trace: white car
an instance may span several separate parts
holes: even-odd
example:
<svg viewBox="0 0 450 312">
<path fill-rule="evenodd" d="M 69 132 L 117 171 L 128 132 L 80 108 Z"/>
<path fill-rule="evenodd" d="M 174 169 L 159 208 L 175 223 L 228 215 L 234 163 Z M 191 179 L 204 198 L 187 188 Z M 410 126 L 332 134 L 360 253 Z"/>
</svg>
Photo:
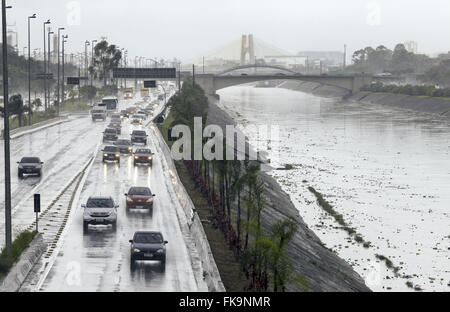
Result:
<svg viewBox="0 0 450 312">
<path fill-rule="evenodd" d="M 84 208 L 83 217 L 83 228 L 84 232 L 88 232 L 88 225 L 112 225 L 113 230 L 116 230 L 117 220 L 117 209 L 119 206 L 114 201 L 112 197 L 95 196 L 93 197 L 89 197 L 86 204 L 82 205 L 82 208 Z"/>
</svg>

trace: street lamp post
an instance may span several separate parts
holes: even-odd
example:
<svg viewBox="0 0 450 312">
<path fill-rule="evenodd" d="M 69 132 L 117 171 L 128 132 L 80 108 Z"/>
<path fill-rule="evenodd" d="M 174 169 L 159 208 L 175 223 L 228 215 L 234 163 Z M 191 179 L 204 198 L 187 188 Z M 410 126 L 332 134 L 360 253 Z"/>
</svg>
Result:
<svg viewBox="0 0 450 312">
<path fill-rule="evenodd" d="M 48 64 L 47 62 L 48 68 L 48 72 L 50 75 L 51 71 L 51 42 L 50 38 L 51 34 L 53 34 L 55 33 L 49 30 L 48 35 L 48 52 L 47 50 L 48 56 Z M 51 104 L 51 94 L 50 87 L 49 85 L 48 94 L 48 101 L 49 107 Z"/>
<path fill-rule="evenodd" d="M 59 116 L 60 106 L 60 31 L 66 29 L 62 27 L 58 29 L 57 48 L 58 70 L 57 77 L 57 116 Z"/>
<path fill-rule="evenodd" d="M 65 96 L 65 43 L 68 41 L 64 40 L 68 38 L 68 35 L 63 35 L 62 39 L 62 102 L 64 106 Z"/>
<path fill-rule="evenodd" d="M 30 37 L 30 20 L 36 18 L 36 14 L 32 14 L 34 15 L 28 17 L 28 111 L 29 115 L 28 122 L 29 127 L 31 124 L 32 108 L 31 101 L 31 56 Z"/>
<path fill-rule="evenodd" d="M 46 55 L 46 28 L 45 30 L 46 25 L 51 23 L 50 20 L 47 20 L 47 21 L 43 23 L 44 37 L 44 93 L 45 109 L 46 111 L 48 107 L 47 98 L 47 75 L 46 77 L 47 72 Z"/>
<path fill-rule="evenodd" d="M 124 59 L 125 65 L 125 69 L 127 66 L 127 62 L 128 50 L 125 50 Z M 125 86 L 123 87 L 127 88 L 127 78 L 124 78 L 124 82 Z"/>
<path fill-rule="evenodd" d="M 85 43 L 85 76 L 87 79 L 88 75 L 88 63 L 87 50 L 87 46 L 91 45 L 90 44 L 90 42 L 86 40 Z M 86 78 L 85 86 L 87 86 L 88 82 Z"/>
<path fill-rule="evenodd" d="M 5 169 L 5 248 L 7 253 L 9 253 L 11 248 L 12 238 L 11 206 L 11 186 L 10 163 L 10 139 L 9 126 L 8 89 L 8 73 L 7 50 L 7 32 L 6 9 L 11 7 L 6 5 L 6 0 L 2 0 L 2 38 L 3 46 L 2 44 L 3 60 L 3 83 L 4 105 L 4 130 L 3 134 L 4 138 L 4 147 Z"/>
<path fill-rule="evenodd" d="M 94 66 L 94 43 L 98 42 L 96 41 L 98 40 L 92 40 L 91 46 L 92 50 L 91 63 L 92 69 Z M 91 86 L 93 86 L 93 71 L 91 74 Z"/>
</svg>

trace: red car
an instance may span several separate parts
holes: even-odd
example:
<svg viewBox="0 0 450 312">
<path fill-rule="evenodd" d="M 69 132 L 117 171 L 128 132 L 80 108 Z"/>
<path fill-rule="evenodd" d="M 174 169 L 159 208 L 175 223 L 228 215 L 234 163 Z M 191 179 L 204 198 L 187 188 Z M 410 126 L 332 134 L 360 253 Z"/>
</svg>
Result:
<svg viewBox="0 0 450 312">
<path fill-rule="evenodd" d="M 126 208 L 129 209 L 149 209 L 149 210 L 153 208 L 153 197 L 155 196 L 148 187 L 131 187 L 128 192 L 129 193 L 125 194 L 126 198 Z"/>
</svg>

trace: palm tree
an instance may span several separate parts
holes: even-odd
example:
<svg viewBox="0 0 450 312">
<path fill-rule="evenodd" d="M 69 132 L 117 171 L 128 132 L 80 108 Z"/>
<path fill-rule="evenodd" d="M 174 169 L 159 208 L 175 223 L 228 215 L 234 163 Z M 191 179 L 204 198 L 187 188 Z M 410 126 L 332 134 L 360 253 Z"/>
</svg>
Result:
<svg viewBox="0 0 450 312">
<path fill-rule="evenodd" d="M 273 276 L 274 292 L 277 292 L 280 288 L 283 292 L 287 283 L 294 278 L 293 269 L 286 251 L 287 244 L 292 240 L 297 230 L 297 224 L 293 218 L 287 218 L 279 221 L 272 226 L 270 233 L 272 243 L 270 245 L 271 254 L 269 264 Z"/>
</svg>

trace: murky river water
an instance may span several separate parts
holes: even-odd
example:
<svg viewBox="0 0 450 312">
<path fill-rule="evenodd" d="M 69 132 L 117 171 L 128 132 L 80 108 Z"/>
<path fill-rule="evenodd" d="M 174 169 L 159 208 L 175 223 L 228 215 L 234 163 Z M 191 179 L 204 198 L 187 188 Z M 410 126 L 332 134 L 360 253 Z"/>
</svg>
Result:
<svg viewBox="0 0 450 312">
<path fill-rule="evenodd" d="M 275 88 L 256 88 L 244 86 L 225 89 L 219 92 L 221 98 L 220 104 L 242 126 L 270 124 L 280 126 L 280 150 L 278 159 L 273 149 L 268 151 L 274 168 L 292 164 L 295 169 L 287 171 L 274 170 L 270 173 L 290 196 L 303 218 L 327 246 L 352 265 L 373 291 L 404 291 L 421 289 L 427 291 L 450 291 L 450 122 L 428 115 L 394 109 L 385 106 L 365 105 L 321 98 L 295 91 Z M 315 187 L 344 219 L 371 246 L 367 248 L 348 235 L 330 215 L 317 205 L 315 196 L 307 190 L 309 186 Z M 382 261 L 376 258 L 377 253 L 392 261 L 392 266 L 399 268 L 398 275 Z M 254 145 L 259 142 L 255 131 L 243 129 Z"/>
</svg>

